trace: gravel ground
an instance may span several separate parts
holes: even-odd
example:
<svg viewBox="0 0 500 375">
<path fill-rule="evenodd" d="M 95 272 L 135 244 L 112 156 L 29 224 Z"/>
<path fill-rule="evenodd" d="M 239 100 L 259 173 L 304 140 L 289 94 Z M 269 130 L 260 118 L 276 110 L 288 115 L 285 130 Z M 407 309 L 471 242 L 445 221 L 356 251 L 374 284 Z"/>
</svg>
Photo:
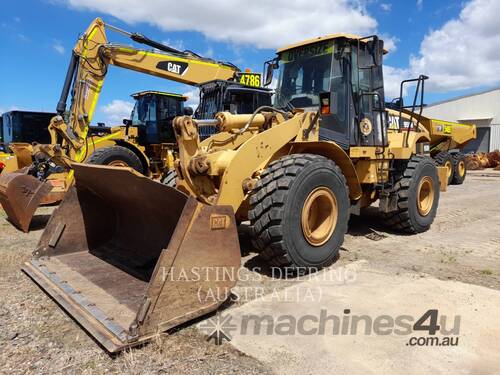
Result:
<svg viewBox="0 0 500 375">
<path fill-rule="evenodd" d="M 239 352 L 228 343 L 218 346 L 208 342 L 192 323 L 149 344 L 112 357 L 107 354 L 20 271 L 20 267 L 34 249 L 53 207 L 38 209 L 30 234 L 20 233 L 4 220 L 5 214 L 0 209 L 0 300 L 4 302 L 0 306 L 0 373 L 18 374 L 31 373 L 134 373 L 243 374 L 271 374 L 271 369 L 258 361 Z M 338 261 L 329 268 L 337 268 L 357 260 L 366 259 L 374 266 L 397 274 L 404 273 L 429 274 L 441 279 L 455 280 L 500 290 L 500 173 L 480 171 L 469 175 L 464 185 L 450 187 L 448 192 L 442 194 L 437 219 L 429 232 L 413 236 L 403 236 L 390 232 L 380 224 L 379 216 L 372 210 L 368 210 L 360 217 L 351 217 L 350 228 Z M 234 303 L 238 306 L 259 295 L 286 287 L 300 280 L 274 277 L 253 252 L 242 225 L 241 238 L 243 255 L 241 275 L 243 279 L 233 291 L 244 298 Z"/>
</svg>

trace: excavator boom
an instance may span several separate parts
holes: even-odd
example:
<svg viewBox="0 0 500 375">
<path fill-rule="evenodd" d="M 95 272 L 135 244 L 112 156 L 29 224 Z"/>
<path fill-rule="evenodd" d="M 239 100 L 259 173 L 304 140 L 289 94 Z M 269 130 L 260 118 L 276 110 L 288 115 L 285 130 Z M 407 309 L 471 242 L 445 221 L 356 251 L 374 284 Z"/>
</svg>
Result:
<svg viewBox="0 0 500 375">
<path fill-rule="evenodd" d="M 190 85 L 198 85 L 207 81 L 232 79 L 240 69 L 230 63 L 220 62 L 199 56 L 191 52 L 182 52 L 149 39 L 137 33 L 129 33 L 112 26 L 108 26 L 98 17 L 93 21 L 85 32 L 78 40 L 73 50 L 60 98 L 57 105 L 57 116 L 53 117 L 48 127 L 52 144 L 35 146 L 31 155 L 37 159 L 37 165 L 12 177 L 5 173 L 0 176 L 0 202 L 6 209 L 9 220 L 20 229 L 27 232 L 34 211 L 50 192 L 51 187 L 45 181 L 53 170 L 64 171 L 62 185 L 71 186 L 74 177 L 71 164 L 84 162 L 89 155 L 88 139 L 90 126 L 109 66 L 113 65 L 123 68 Z M 120 45 L 109 42 L 106 33 L 107 28 L 129 36 L 134 41 L 157 49 L 152 51 L 141 50 L 130 46 Z M 72 105 L 66 114 L 67 100 L 72 92 Z M 36 191 L 38 194 L 24 194 L 29 185 L 29 191 Z"/>
</svg>

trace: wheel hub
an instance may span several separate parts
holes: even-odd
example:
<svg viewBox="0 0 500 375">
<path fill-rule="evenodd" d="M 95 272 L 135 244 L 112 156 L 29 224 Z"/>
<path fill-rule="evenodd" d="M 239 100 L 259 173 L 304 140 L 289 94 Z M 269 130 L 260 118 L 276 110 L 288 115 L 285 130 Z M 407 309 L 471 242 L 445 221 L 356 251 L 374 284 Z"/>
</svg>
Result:
<svg viewBox="0 0 500 375">
<path fill-rule="evenodd" d="M 126 167 L 130 166 L 125 162 L 120 160 L 114 160 L 108 164 L 109 166 L 122 167 Z"/>
<path fill-rule="evenodd" d="M 448 160 L 445 162 L 445 166 L 447 170 L 447 177 L 450 178 L 452 174 L 453 169 L 452 164 L 450 160 Z"/>
<path fill-rule="evenodd" d="M 301 223 L 303 233 L 306 240 L 313 246 L 320 246 L 327 242 L 333 234 L 338 218 L 338 210 L 337 199 L 331 190 L 326 187 L 318 187 L 311 192 L 306 199 L 302 208 Z"/>
<path fill-rule="evenodd" d="M 463 177 L 465 174 L 465 162 L 462 160 L 460 160 L 458 164 L 458 171 L 460 176 Z"/>
<path fill-rule="evenodd" d="M 435 194 L 433 181 L 430 176 L 425 176 L 420 182 L 417 191 L 417 207 L 420 215 L 424 216 L 428 215 L 432 208 Z"/>
</svg>

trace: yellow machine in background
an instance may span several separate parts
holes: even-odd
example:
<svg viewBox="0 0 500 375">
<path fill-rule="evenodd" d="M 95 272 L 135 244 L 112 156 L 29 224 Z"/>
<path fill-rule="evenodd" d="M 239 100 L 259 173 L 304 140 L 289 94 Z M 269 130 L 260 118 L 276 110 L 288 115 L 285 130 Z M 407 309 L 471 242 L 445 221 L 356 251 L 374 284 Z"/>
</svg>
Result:
<svg viewBox="0 0 500 375">
<path fill-rule="evenodd" d="M 232 64 L 207 59 L 190 52 L 181 52 L 151 40 L 139 34 L 132 34 L 105 24 L 97 17 L 79 39 L 73 51 L 61 96 L 57 106 L 58 115 L 53 118 L 48 126 L 51 137 L 51 144 L 34 145 L 31 154 L 33 164 L 15 173 L 3 173 L 0 177 L 0 202 L 12 223 L 24 231 L 28 231 L 30 221 L 39 202 L 59 201 L 73 182 L 72 163 L 85 161 L 98 148 L 108 147 L 119 143 L 123 146 L 131 134 L 123 134 L 123 131 L 134 132 L 129 127 L 125 130 L 115 128 L 110 134 L 97 138 L 89 135 L 89 129 L 108 68 L 112 65 L 191 85 L 195 85 L 217 79 L 226 80 L 235 78 L 239 69 Z M 110 43 L 106 36 L 106 28 L 125 34 L 135 41 L 155 48 L 158 52 L 140 50 L 127 46 Z M 72 97 L 70 110 L 66 113 L 66 103 L 71 90 Z M 141 172 L 148 174 L 147 157 Z M 164 151 L 159 145 L 157 158 L 161 158 Z M 159 173 L 156 168 L 153 173 Z"/>
<path fill-rule="evenodd" d="M 424 116 L 420 113 L 411 115 L 412 112 L 403 109 L 399 112 L 388 108 L 390 129 L 399 129 L 401 121 L 404 128 L 408 129 L 408 121 L 400 120 L 400 114 L 403 113 L 413 118 L 414 121 L 419 121 L 427 130 L 431 136 L 430 147 L 430 153 L 437 165 L 445 167 L 447 172 L 447 183 L 456 185 L 464 183 L 466 172 L 465 154 L 460 151 L 468 142 L 476 138 L 476 125 L 464 124 L 429 118 Z"/>
<path fill-rule="evenodd" d="M 5 173 L 9 173 L 17 170 L 23 167 L 22 166 L 22 165 L 14 154 L 10 153 L 0 152 L 0 173 L 4 172 Z"/>
<path fill-rule="evenodd" d="M 236 222 L 249 220 L 252 239 L 262 259 L 271 265 L 309 271 L 330 265 L 337 258 L 347 230 L 349 216 L 379 200 L 378 208 L 389 226 L 406 233 L 419 233 L 429 229 L 437 213 L 440 191 L 446 189 L 446 168 L 436 166 L 429 153 L 432 136 L 428 129 L 414 118 L 416 114 L 398 113 L 399 117 L 412 125 L 389 130 L 382 77 L 383 42 L 376 37 L 363 38 L 346 34 L 336 34 L 309 40 L 278 50 L 277 57 L 267 62 L 266 84 L 272 82 L 274 70 L 280 69 L 274 106 L 262 106 L 247 116 L 221 112 L 214 119 L 221 131 L 202 141 L 199 136 L 201 121 L 188 116 L 174 118 L 174 130 L 180 154 L 175 164 L 177 179 L 176 188 L 151 181 L 130 170 L 106 166 L 75 165 L 75 184 L 54 213 L 30 262 L 22 269 L 111 352 L 145 342 L 158 334 L 216 309 L 228 296 L 236 281 L 240 258 Z"/>
<path fill-rule="evenodd" d="M 475 125 L 450 122 L 436 119 L 429 119 L 424 117 L 420 120 L 427 128 L 431 135 L 431 154 L 438 165 L 446 167 L 448 180 L 448 184 L 460 185 L 464 182 L 466 175 L 466 161 L 465 154 L 461 151 L 468 142 L 476 138 L 477 134 Z"/>
</svg>

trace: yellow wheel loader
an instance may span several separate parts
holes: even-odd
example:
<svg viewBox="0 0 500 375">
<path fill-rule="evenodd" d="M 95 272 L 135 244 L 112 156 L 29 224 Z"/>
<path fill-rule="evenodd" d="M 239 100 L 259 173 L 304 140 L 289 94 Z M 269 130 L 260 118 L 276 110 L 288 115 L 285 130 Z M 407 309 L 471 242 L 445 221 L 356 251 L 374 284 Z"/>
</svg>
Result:
<svg viewBox="0 0 500 375">
<path fill-rule="evenodd" d="M 31 261 L 22 269 L 109 351 L 117 351 L 141 343 L 162 332 L 214 310 L 225 300 L 236 280 L 241 257 L 235 223 L 249 219 L 254 242 L 262 257 L 272 265 L 311 269 L 329 266 L 338 255 L 348 224 L 349 215 L 379 200 L 379 208 L 389 224 L 407 233 L 423 232 L 431 226 L 437 212 L 440 190 L 446 190 L 446 169 L 436 165 L 429 155 L 430 133 L 417 119 L 417 114 L 398 113 L 410 126 L 389 130 L 388 113 L 384 105 L 384 88 L 382 70 L 383 42 L 375 36 L 364 38 L 346 34 L 336 34 L 304 41 L 278 50 L 277 57 L 267 63 L 266 83 L 271 83 L 274 69 L 279 69 L 275 106 L 263 106 L 248 115 L 219 112 L 214 120 L 201 120 L 186 116 L 174 118 L 173 126 L 179 149 L 179 156 L 175 163 L 176 188 L 155 182 L 127 169 L 105 166 L 75 165 L 75 184 L 52 216 Z M 215 121 L 221 131 L 200 142 L 199 131 L 207 121 Z"/>
<path fill-rule="evenodd" d="M 36 145 L 29 149 L 31 162 L 29 166 L 13 173 L 3 173 L 0 177 L 0 202 L 12 223 L 26 233 L 29 229 L 29 224 L 34 213 L 39 204 L 59 201 L 73 182 L 72 164 L 86 161 L 89 156 L 98 149 L 116 147 L 113 151 L 98 151 L 100 158 L 105 154 L 115 153 L 118 165 L 125 165 L 125 153 L 131 161 L 128 165 L 140 171 L 137 159 L 141 159 L 143 173 L 157 177 L 163 173 L 162 166 L 158 164 L 158 160 L 172 162 L 172 153 L 169 149 L 168 140 L 155 145 L 147 144 L 132 145 L 128 138 L 140 137 L 140 127 L 129 126 L 113 128 L 107 135 L 96 137 L 90 135 L 90 125 L 109 66 L 113 65 L 123 68 L 191 85 L 198 85 L 215 80 L 238 82 L 245 77 L 254 77 L 253 83 L 261 76 L 254 73 L 240 72 L 235 65 L 204 58 L 190 51 L 180 51 L 151 40 L 140 34 L 127 32 L 106 24 L 98 17 L 91 24 L 86 31 L 79 39 L 73 51 L 60 99 L 57 106 L 58 115 L 52 118 L 48 127 L 52 143 Z M 137 42 L 156 49 L 152 51 L 139 50 L 133 47 L 110 43 L 106 36 L 106 29 L 124 34 Z M 70 110 L 66 112 L 66 104 L 71 91 L 72 96 Z M 176 142 L 172 137 L 170 143 Z M 253 89 L 247 85 L 247 90 Z M 161 109 L 168 112 L 168 108 Z M 261 91 L 266 90 L 255 87 Z"/>
</svg>

